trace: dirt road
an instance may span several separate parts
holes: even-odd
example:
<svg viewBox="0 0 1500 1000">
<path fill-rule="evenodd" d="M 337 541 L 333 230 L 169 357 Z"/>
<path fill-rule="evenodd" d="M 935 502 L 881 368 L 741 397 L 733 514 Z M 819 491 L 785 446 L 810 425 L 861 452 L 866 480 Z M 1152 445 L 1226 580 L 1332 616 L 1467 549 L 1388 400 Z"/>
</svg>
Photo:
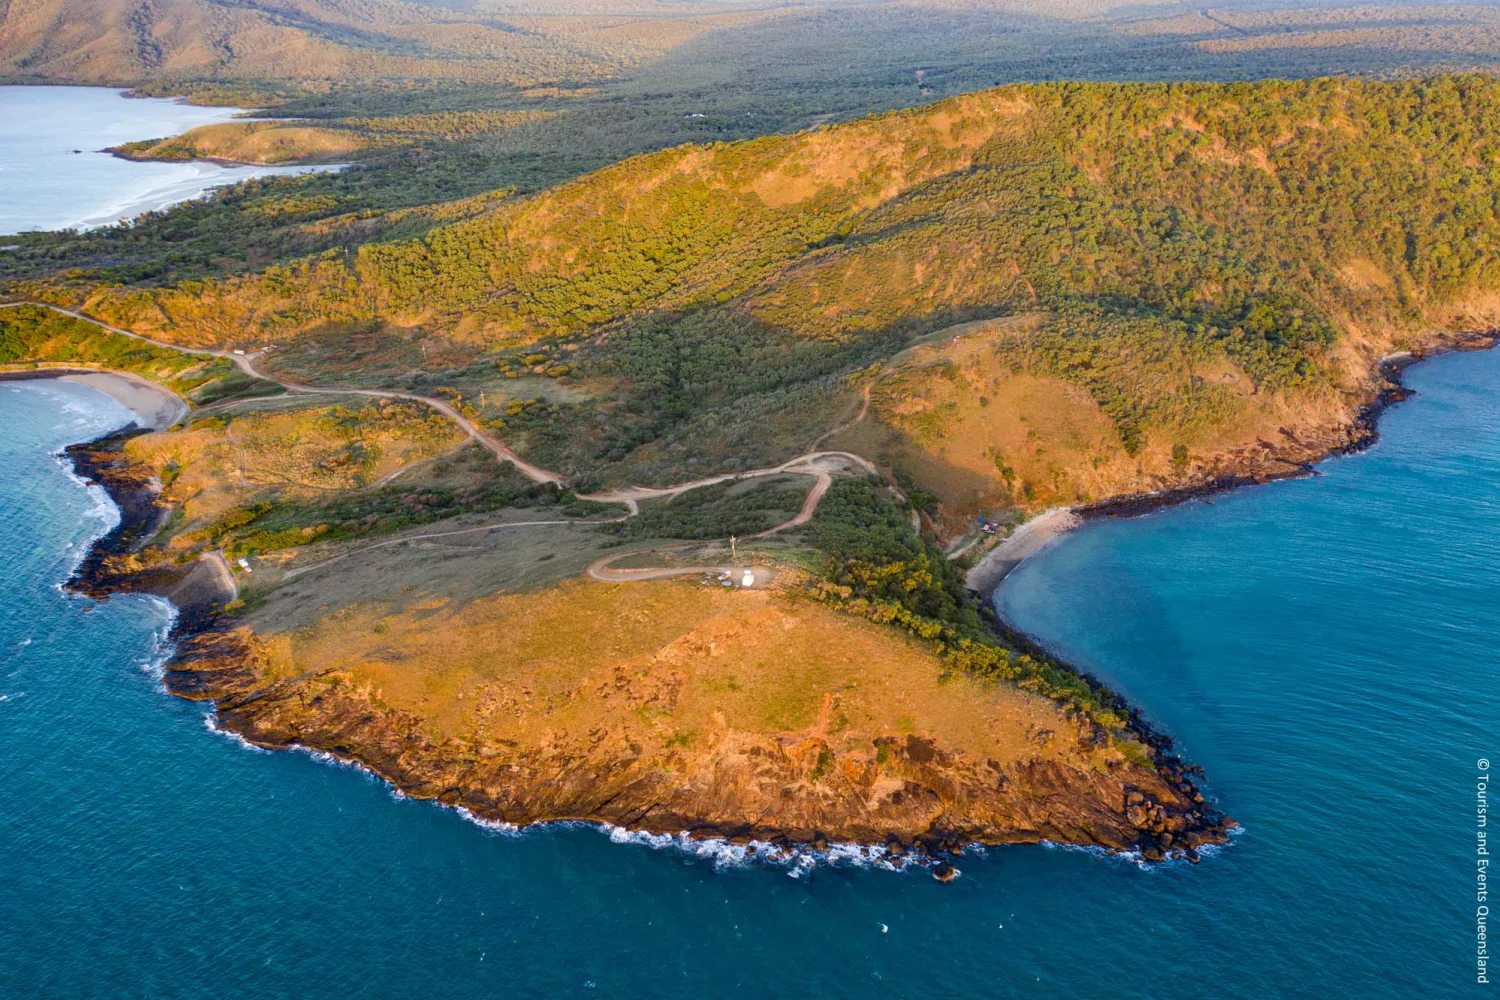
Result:
<svg viewBox="0 0 1500 1000">
<path fill-rule="evenodd" d="M 265 352 L 242 353 L 206 348 L 188 348 L 150 338 L 102 321 L 81 312 L 44 302 L 25 301 L 0 304 L 0 308 L 28 305 L 46 308 L 98 326 L 106 331 L 166 349 L 194 355 L 230 359 L 245 375 L 277 384 L 288 392 L 404 399 L 424 403 L 451 419 L 469 438 L 511 464 L 525 476 L 537 483 L 563 483 L 567 477 L 528 462 L 466 417 L 446 400 L 403 391 L 315 386 L 294 382 L 264 373 L 254 364 Z M 810 451 L 777 466 L 701 478 L 665 487 L 626 486 L 579 496 L 585 500 L 626 505 L 628 516 L 638 515 L 640 500 L 672 497 L 691 490 L 728 481 L 782 474 L 806 474 L 816 478 L 798 514 L 789 520 L 752 537 L 766 537 L 810 521 L 832 482 L 832 472 L 826 466 L 845 462 L 875 475 L 876 467 L 863 457 L 846 451 L 816 451 L 816 446 L 828 437 L 863 420 L 869 410 L 869 388 L 867 384 L 857 416 L 819 437 Z M 360 551 L 409 540 L 500 529 L 525 524 L 551 524 L 576 522 L 541 521 L 501 523 L 430 535 L 412 536 L 364 547 Z M 354 550 L 321 562 L 287 572 L 285 579 L 326 566 L 355 554 Z M 589 566 L 590 574 L 605 580 L 595 571 L 622 554 Z M 721 571 L 712 567 L 699 567 L 681 572 Z M 680 575 L 678 570 L 663 570 L 668 575 Z M 645 579 L 654 577 L 633 576 L 629 579 Z"/>
</svg>

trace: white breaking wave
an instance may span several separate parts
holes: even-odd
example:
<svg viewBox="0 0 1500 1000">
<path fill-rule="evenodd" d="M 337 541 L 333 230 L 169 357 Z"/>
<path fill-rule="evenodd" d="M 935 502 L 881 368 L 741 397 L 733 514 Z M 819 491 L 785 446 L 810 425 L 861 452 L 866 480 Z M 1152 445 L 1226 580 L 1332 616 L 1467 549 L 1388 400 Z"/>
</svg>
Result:
<svg viewBox="0 0 1500 1000">
<path fill-rule="evenodd" d="M 768 841 L 754 840 L 747 844 L 736 844 L 722 838 L 695 838 L 686 831 L 676 834 L 657 834 L 630 830 L 610 824 L 587 824 L 597 828 L 617 844 L 636 844 L 659 850 L 672 850 L 711 861 L 716 869 L 767 866 L 785 867 L 790 877 L 799 878 L 808 874 L 818 865 L 868 867 L 897 872 L 911 867 L 924 868 L 937 862 L 916 852 L 893 857 L 886 846 L 831 842 L 825 850 L 816 850 L 809 845 L 794 845 L 786 849 Z"/>
<path fill-rule="evenodd" d="M 452 806 L 430 799 L 432 806 L 452 811 L 466 821 L 488 833 L 514 837 L 551 828 L 587 827 L 604 833 L 615 844 L 637 844 L 659 850 L 673 850 L 712 862 L 715 871 L 756 865 L 786 867 L 788 876 L 802 878 L 820 864 L 878 868 L 890 871 L 929 867 L 935 860 L 916 853 L 895 857 L 882 845 L 831 843 L 825 850 L 815 850 L 809 845 L 795 845 L 786 849 L 768 841 L 752 841 L 747 844 L 734 844 L 722 838 L 695 838 L 686 831 L 676 834 L 659 834 L 629 830 L 612 824 L 567 820 L 531 824 L 527 826 L 481 817 L 463 805 Z M 321 750 L 295 744 L 287 749 L 301 752 L 322 763 L 352 771 L 389 787 L 392 797 L 399 800 L 409 798 L 386 779 L 362 763 Z M 270 753 L 223 726 L 211 710 L 204 718 L 205 728 L 257 753 Z M 977 854 L 983 849 L 970 848 Z"/>
<path fill-rule="evenodd" d="M 163 611 L 163 621 L 153 633 L 153 652 L 138 664 L 143 671 L 154 677 L 159 683 L 164 680 L 166 664 L 176 652 L 176 646 L 171 637 L 179 617 L 179 611 L 170 601 L 156 595 L 144 594 L 141 597 L 154 604 Z"/>
<path fill-rule="evenodd" d="M 516 824 L 482 818 L 463 806 L 455 806 L 454 811 L 464 819 L 486 831 L 509 836 L 518 836 L 522 830 Z M 436 803 L 444 808 L 448 808 L 440 803 Z"/>
<path fill-rule="evenodd" d="M 270 750 L 258 746 L 252 743 L 239 734 L 222 726 L 219 721 L 215 712 L 210 709 L 203 717 L 204 726 L 211 732 L 223 737 L 234 743 L 243 749 L 262 754 L 270 754 Z"/>
<path fill-rule="evenodd" d="M 329 752 L 293 743 L 288 749 L 306 754 L 319 762 L 340 768 L 354 771 L 371 780 L 389 786 L 393 798 L 402 799 L 407 797 L 374 770 L 357 761 L 344 758 Z"/>
<path fill-rule="evenodd" d="M 926 869 L 939 861 L 916 851 L 893 856 L 887 846 L 850 843 L 832 843 L 820 850 L 804 844 L 784 847 L 768 841 L 756 840 L 740 845 L 723 838 L 698 838 L 685 831 L 673 835 L 634 831 L 613 824 L 571 820 L 534 823 L 523 827 L 513 823 L 481 817 L 465 806 L 450 806 L 434 799 L 429 802 L 440 809 L 449 810 L 487 833 L 516 837 L 553 828 L 588 828 L 605 834 L 613 843 L 641 845 L 656 850 L 671 850 L 712 862 L 715 871 L 756 866 L 786 867 L 788 877 L 803 878 L 819 865 L 865 867 L 898 872 L 913 868 Z M 367 779 L 386 785 L 394 799 L 403 800 L 409 798 L 379 773 L 359 762 L 298 744 L 286 748 L 303 753 L 322 763 L 357 772 Z M 212 710 L 204 716 L 205 727 L 256 753 L 270 753 L 221 725 Z M 966 855 L 982 857 L 987 853 L 981 845 L 970 845 L 963 850 Z"/>
<path fill-rule="evenodd" d="M 1165 870 L 1190 865 L 1185 851 L 1173 850 L 1166 852 L 1163 860 L 1154 862 L 1146 860 L 1139 850 L 1122 851 L 1096 846 L 1068 844 L 1043 839 L 1041 846 L 1049 849 L 1083 853 L 1111 862 L 1130 864 L 1143 871 Z M 1201 860 L 1215 857 L 1232 844 L 1232 840 L 1225 843 L 1199 845 L 1196 850 Z M 1231 838 L 1236 838 L 1245 832 L 1242 825 L 1237 824 L 1226 831 Z"/>
</svg>

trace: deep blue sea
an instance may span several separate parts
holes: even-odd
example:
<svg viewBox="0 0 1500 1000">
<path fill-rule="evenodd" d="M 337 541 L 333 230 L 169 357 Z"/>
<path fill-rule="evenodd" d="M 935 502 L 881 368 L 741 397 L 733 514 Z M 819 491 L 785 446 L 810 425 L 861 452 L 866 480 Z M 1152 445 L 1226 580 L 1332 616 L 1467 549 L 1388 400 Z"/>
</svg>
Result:
<svg viewBox="0 0 1500 1000">
<path fill-rule="evenodd" d="M 253 752 L 208 728 L 204 708 L 166 696 L 155 669 L 169 609 L 137 595 L 96 603 L 58 590 L 85 543 L 105 526 L 108 506 L 72 478 L 53 452 L 127 419 L 116 405 L 82 386 L 0 383 L 0 997 L 307 998 L 511 997 L 1142 998 L 1450 998 L 1474 994 L 1475 762 L 1500 750 L 1494 707 L 1500 680 L 1500 352 L 1439 357 L 1408 372 L 1420 395 L 1387 414 L 1374 450 L 1323 464 L 1319 477 L 1256 488 L 1136 520 L 1093 523 L 1022 566 L 999 595 L 1002 609 L 1020 625 L 1119 686 L 1175 736 L 1245 832 L 1202 865 L 1141 866 L 1076 850 L 1020 846 L 962 860 L 964 877 L 945 887 L 923 874 L 823 866 L 795 879 L 784 869 L 726 868 L 676 849 L 615 842 L 591 828 L 548 828 L 516 835 L 487 831 L 433 805 L 398 799 L 375 779 L 301 754 Z"/>
</svg>

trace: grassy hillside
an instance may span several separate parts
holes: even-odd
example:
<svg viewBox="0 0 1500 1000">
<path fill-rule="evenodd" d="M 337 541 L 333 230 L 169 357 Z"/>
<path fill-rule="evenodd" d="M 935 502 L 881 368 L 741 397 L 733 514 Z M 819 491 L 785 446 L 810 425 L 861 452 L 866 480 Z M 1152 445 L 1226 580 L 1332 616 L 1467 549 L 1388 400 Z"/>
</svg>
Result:
<svg viewBox="0 0 1500 1000">
<path fill-rule="evenodd" d="M 322 322 L 379 319 L 494 345 L 587 331 L 641 312 L 708 307 L 754 319 L 808 337 L 843 339 L 937 312 L 1094 303 L 1118 321 L 1126 304 L 1218 323 L 1248 319 L 1252 296 L 1269 294 L 1248 333 L 1224 344 L 1264 382 L 1291 383 L 1308 374 L 1297 345 L 1330 338 L 1326 317 L 1289 315 L 1295 306 L 1413 317 L 1476 288 L 1495 265 L 1490 238 L 1499 85 L 1484 78 L 1442 78 L 1418 83 L 1376 84 L 1350 81 L 1170 86 L 1048 85 L 1005 88 L 828 129 L 731 145 L 683 147 L 636 159 L 411 242 L 364 246 L 353 259 L 313 259 L 245 279 L 156 291 L 109 291 L 93 307 L 185 341 L 296 335 Z"/>
<path fill-rule="evenodd" d="M 237 45 L 204 63 L 165 58 L 162 66 L 91 75 L 79 68 L 128 49 L 124 14 L 86 11 L 53 32 L 51 6 L 0 2 L 0 82 L 54 80 L 130 83 L 145 92 L 264 107 L 314 128 L 349 129 L 351 118 L 431 122 L 449 115 L 527 114 L 528 120 L 503 128 L 354 129 L 362 138 L 379 140 L 355 156 L 362 169 L 261 183 L 89 234 L 22 234 L 16 251 L 0 253 L 0 281 L 82 269 L 96 280 L 159 283 L 252 270 L 310 253 L 421 232 L 411 219 L 387 226 L 385 214 L 503 189 L 534 192 L 643 152 L 694 142 L 729 141 L 801 129 L 923 103 L 1012 81 L 1240 79 L 1356 74 L 1378 77 L 1495 68 L 1500 57 L 1500 9 L 1485 6 L 1360 4 L 1298 11 L 1282 3 L 1258 14 L 1255 0 L 1216 5 L 1207 15 L 1093 0 L 1064 4 L 1017 0 L 904 0 L 894 3 L 820 1 L 796 6 L 610 3 L 607 17 L 588 4 L 453 3 L 446 9 L 369 7 L 215 7 L 209 38 L 230 37 L 237 17 L 271 17 L 277 32 L 349 49 L 268 75 L 251 73 L 242 60 L 281 58 L 272 39 Z M 500 28 L 506 44 L 533 45 L 567 70 L 557 83 L 515 83 L 545 76 L 529 53 L 503 47 L 482 57 L 431 49 L 434 64 L 417 77 L 387 57 L 415 51 L 407 41 L 385 37 L 407 24 L 431 21 L 460 41 L 470 29 Z M 172 32 L 174 3 L 140 7 L 154 38 Z M 352 68 L 355 54 L 372 65 Z"/>
<path fill-rule="evenodd" d="M 1083 443 L 1058 463 L 1046 459 L 1020 484 L 1015 470 L 1047 445 L 1008 431 L 951 464 L 979 475 L 981 496 L 1028 506 L 1113 492 L 1213 464 L 1211 456 L 1299 427 L 1324 434 L 1348 419 L 1374 356 L 1433 330 L 1492 324 L 1500 257 L 1494 234 L 1499 183 L 1500 83 L 1474 76 L 1389 84 L 1328 80 L 1221 85 L 1034 85 L 998 89 L 826 129 L 735 144 L 681 147 L 632 160 L 404 242 L 374 244 L 246 277 L 157 290 L 109 289 L 92 295 L 87 307 L 114 321 L 184 343 L 308 342 L 332 356 L 352 334 L 379 342 L 452 345 L 446 369 L 476 380 L 531 373 L 577 387 L 578 394 L 532 415 L 524 444 L 541 457 L 578 473 L 634 468 L 665 476 L 688 455 L 716 462 L 775 458 L 833 425 L 837 402 L 859 387 L 836 379 L 894 353 L 917 337 L 965 320 L 1031 316 L 988 333 L 967 373 L 950 366 L 944 378 L 977 379 L 957 397 L 1005 401 L 1026 374 L 1049 401 L 1011 412 L 1009 421 L 1077 419 Z M 887 398 L 902 382 L 880 381 L 873 415 L 931 456 L 964 414 L 934 412 L 924 433 Z M 384 369 L 377 351 L 366 361 L 364 378 L 410 377 L 409 361 Z M 799 412 L 803 416 L 772 432 L 756 416 Z M 902 376 L 930 381 L 937 367 Z"/>
</svg>

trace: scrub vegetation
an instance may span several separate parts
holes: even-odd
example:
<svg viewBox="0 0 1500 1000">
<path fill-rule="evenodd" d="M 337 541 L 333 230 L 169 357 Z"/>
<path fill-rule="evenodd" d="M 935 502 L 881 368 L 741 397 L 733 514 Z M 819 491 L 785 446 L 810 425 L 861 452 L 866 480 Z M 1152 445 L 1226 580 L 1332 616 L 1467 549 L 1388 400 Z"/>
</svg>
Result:
<svg viewBox="0 0 1500 1000">
<path fill-rule="evenodd" d="M 480 389 L 524 375 L 547 392 L 485 395 L 496 432 L 540 462 L 595 481 L 681 481 L 683 472 L 731 471 L 791 458 L 830 425 L 870 378 L 874 420 L 853 434 L 894 433 L 874 443 L 952 509 L 1037 508 L 1208 473 L 1216 460 L 1296 421 L 1324 433 L 1348 417 L 1373 352 L 1398 348 L 1431 327 L 1479 320 L 1500 269 L 1494 238 L 1499 85 L 1485 77 L 1446 77 L 1416 82 L 1316 81 L 1169 85 L 1055 84 L 1001 88 L 818 131 L 714 146 L 688 146 L 636 158 L 538 195 L 495 203 L 417 239 L 366 244 L 353 255 L 331 252 L 252 275 L 159 289 L 107 288 L 87 292 L 87 308 L 122 325 L 186 343 L 261 342 L 368 343 L 357 378 L 396 385 L 457 372 Z M 955 340 L 917 374 L 890 360 L 926 336 L 982 318 L 1024 319 Z M 1005 411 L 974 453 L 956 430 Z"/>
<path fill-rule="evenodd" d="M 800 509 L 807 492 L 807 478 L 802 476 L 784 476 L 725 482 L 691 490 L 668 499 L 644 504 L 640 515 L 602 529 L 626 539 L 684 539 L 697 540 L 726 539 L 732 536 L 745 537 L 765 531 L 792 518 Z"/>
<path fill-rule="evenodd" d="M 73 366 L 130 372 L 164 385 L 190 401 L 202 405 L 237 398 L 279 394 L 280 386 L 243 375 L 228 359 L 195 356 L 105 331 L 96 325 L 37 306 L 21 305 L 0 309 L 0 370 L 30 369 Z"/>
</svg>

